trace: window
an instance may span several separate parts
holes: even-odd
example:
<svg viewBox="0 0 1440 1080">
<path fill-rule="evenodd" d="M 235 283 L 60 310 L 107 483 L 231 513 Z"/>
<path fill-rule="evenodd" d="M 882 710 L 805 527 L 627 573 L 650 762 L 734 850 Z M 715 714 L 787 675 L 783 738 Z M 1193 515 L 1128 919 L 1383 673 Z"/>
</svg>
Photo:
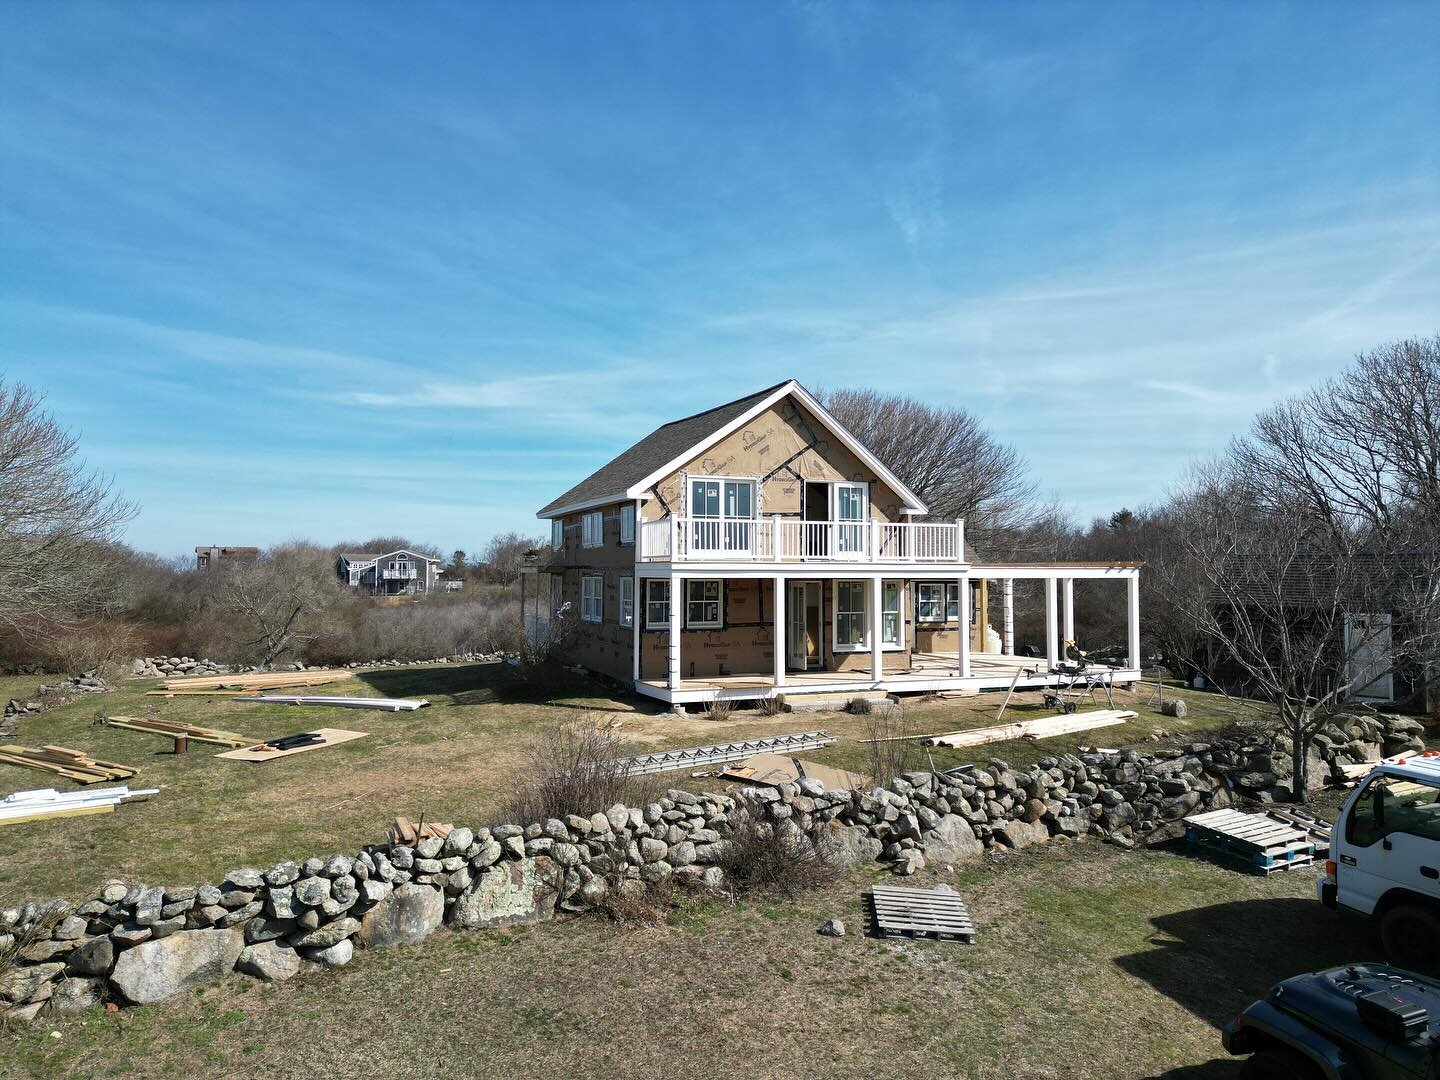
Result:
<svg viewBox="0 0 1440 1080">
<path fill-rule="evenodd" d="M 717 628 L 722 625 L 721 608 L 722 582 L 716 578 L 708 580 L 691 580 L 686 582 L 686 591 L 687 595 L 686 624 L 688 628 Z"/>
<path fill-rule="evenodd" d="M 562 518 L 552 519 L 551 548 L 557 550 L 562 549 L 564 545 L 564 523 Z"/>
<path fill-rule="evenodd" d="M 835 645 L 836 651 L 856 651 L 866 648 L 868 643 L 866 594 L 868 583 L 864 581 L 841 581 L 836 584 Z"/>
<path fill-rule="evenodd" d="M 603 532 L 604 518 L 603 511 L 586 512 L 582 517 L 582 547 L 597 547 L 603 544 Z"/>
<path fill-rule="evenodd" d="M 634 578 L 630 576 L 620 577 L 619 588 L 619 610 L 618 619 L 621 626 L 630 627 L 634 625 Z"/>
<path fill-rule="evenodd" d="M 1395 833 L 1405 833 L 1432 840 L 1440 840 L 1440 787 L 1383 775 L 1373 780 L 1354 805 L 1347 826 L 1347 840 L 1358 846 L 1366 847 Z"/>
<path fill-rule="evenodd" d="M 552 617 L 557 616 L 564 605 L 563 593 L 564 580 L 562 574 L 550 574 L 550 609 Z"/>
<path fill-rule="evenodd" d="M 944 583 L 932 582 L 922 582 L 917 585 L 917 622 L 944 622 Z"/>
<path fill-rule="evenodd" d="M 882 585 L 882 646 L 900 648 L 904 645 L 904 626 L 901 602 L 902 588 L 900 582 L 888 581 Z"/>
<path fill-rule="evenodd" d="M 837 547 L 840 552 L 859 552 L 865 549 L 866 520 L 868 499 L 866 485 L 857 483 L 837 483 L 834 487 L 834 499 L 835 517 L 839 524 L 837 528 Z"/>
<path fill-rule="evenodd" d="M 646 625 L 650 627 L 668 627 L 670 602 L 670 584 L 668 580 L 651 578 L 646 580 Z"/>
<path fill-rule="evenodd" d="M 581 617 L 584 622 L 600 623 L 603 619 L 603 591 L 604 579 L 602 575 L 583 575 L 581 581 Z"/>
<path fill-rule="evenodd" d="M 959 617 L 959 598 L 960 586 L 958 582 L 919 582 L 917 586 L 917 621 L 930 623 L 957 622 Z"/>
<path fill-rule="evenodd" d="M 620 544 L 633 544 L 635 539 L 635 527 L 636 521 L 634 505 L 626 505 L 621 507 L 620 516 Z"/>
<path fill-rule="evenodd" d="M 696 479 L 690 482 L 690 512 L 692 520 L 692 548 L 696 551 L 748 551 L 751 545 L 755 502 L 753 480 Z"/>
</svg>

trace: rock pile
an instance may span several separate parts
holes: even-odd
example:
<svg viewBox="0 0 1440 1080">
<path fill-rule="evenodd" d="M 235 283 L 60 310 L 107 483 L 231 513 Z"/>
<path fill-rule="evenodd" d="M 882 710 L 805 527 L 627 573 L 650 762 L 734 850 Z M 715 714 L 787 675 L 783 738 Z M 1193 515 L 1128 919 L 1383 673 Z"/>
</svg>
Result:
<svg viewBox="0 0 1440 1080">
<path fill-rule="evenodd" d="M 12 698 L 6 703 L 3 714 L 0 718 L 0 736 L 7 737 L 16 730 L 20 718 L 68 703 L 83 694 L 106 692 L 112 688 L 93 669 L 59 683 L 42 685 L 36 688 L 33 696 L 23 700 Z"/>
<path fill-rule="evenodd" d="M 255 665 L 227 664 L 207 659 L 198 660 L 187 656 L 147 657 L 132 660 L 130 668 L 132 677 L 145 678 L 258 672 L 262 669 Z M 316 670 L 338 666 L 350 669 L 415 666 L 467 662 L 496 662 L 505 659 L 504 653 L 465 653 L 446 657 L 416 660 L 383 659 L 364 661 L 352 661 L 341 664 L 308 665 L 300 662 L 290 661 L 272 664 L 269 671 L 295 671 Z"/>
<path fill-rule="evenodd" d="M 206 659 L 196 659 L 184 656 L 148 657 L 135 659 L 131 663 L 131 673 L 133 677 L 151 678 L 190 675 L 207 675 L 226 674 L 242 669 Z"/>
<path fill-rule="evenodd" d="M 1227 738 L 1144 754 L 1135 750 L 1056 755 L 1019 769 L 998 758 L 941 773 L 909 772 L 867 792 L 827 789 L 813 778 L 773 787 L 742 787 L 734 795 L 671 790 L 654 803 L 532 823 L 455 829 L 408 845 L 384 843 L 346 854 L 232 870 L 219 884 L 173 887 L 112 881 L 78 907 L 59 903 L 0 911 L 0 1015 L 21 1018 L 82 1008 L 105 996 L 126 1003 L 149 1003 L 235 970 L 263 980 L 284 980 L 311 964 L 337 966 L 350 962 L 356 949 L 419 941 L 441 926 L 480 928 L 531 922 L 596 905 L 612 894 L 631 900 L 663 880 L 718 888 L 725 845 L 740 814 L 801 834 L 843 862 L 886 860 L 897 874 L 978 858 L 988 849 L 1018 849 L 1041 841 L 1098 834 L 1126 848 L 1194 811 L 1226 806 L 1239 795 L 1264 801 L 1288 792 L 1289 756 L 1280 740 Z M 1337 716 L 1316 752 L 1316 781 L 1348 760 L 1367 760 L 1419 744 L 1421 725 L 1404 717 Z"/>
</svg>

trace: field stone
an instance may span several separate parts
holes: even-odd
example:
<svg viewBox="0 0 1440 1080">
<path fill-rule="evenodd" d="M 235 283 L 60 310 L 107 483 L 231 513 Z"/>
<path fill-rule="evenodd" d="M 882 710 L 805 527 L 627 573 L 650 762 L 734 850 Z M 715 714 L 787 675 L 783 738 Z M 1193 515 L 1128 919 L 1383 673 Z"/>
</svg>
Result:
<svg viewBox="0 0 1440 1080">
<path fill-rule="evenodd" d="M 96 976 L 108 973 L 113 963 L 115 952 L 115 946 L 108 936 L 99 936 L 81 944 L 66 957 L 66 971 L 72 975 L 79 976 Z"/>
<path fill-rule="evenodd" d="M 298 973 L 301 967 L 301 955 L 290 945 L 280 941 L 268 940 L 246 946 L 237 960 L 236 969 L 245 974 L 270 982 L 284 981 Z"/>
<path fill-rule="evenodd" d="M 65 968 L 65 964 L 56 962 L 13 968 L 0 975 L 0 1000 L 16 1004 L 42 999 L 36 995 L 42 995 L 47 998 L 54 988 L 46 989 L 51 981 L 60 977 Z"/>
<path fill-rule="evenodd" d="M 124 947 L 136 946 L 148 940 L 154 935 L 151 927 L 143 927 L 127 923 L 113 929 L 110 934 L 110 939 L 117 945 Z"/>
<path fill-rule="evenodd" d="M 362 945 L 376 947 L 421 941 L 442 924 L 445 911 L 445 899 L 443 891 L 423 885 L 408 883 L 396 888 L 367 911 L 359 922 L 357 938 Z"/>
<path fill-rule="evenodd" d="M 1049 829 L 1041 822 L 1008 821 L 996 826 L 993 834 L 997 842 L 1017 850 L 1049 839 Z"/>
<path fill-rule="evenodd" d="M 505 926 L 538 922 L 550 918 L 556 910 L 555 880 L 557 868 L 551 859 L 541 857 L 504 862 L 481 871 L 471 886 L 456 899 L 449 918 L 451 925 L 468 929 Z"/>
<path fill-rule="evenodd" d="M 431 836 L 420 840 L 414 849 L 415 856 L 419 859 L 433 859 L 438 855 L 444 844 L 444 840 L 437 837 Z"/>
<path fill-rule="evenodd" d="M 260 870 L 253 868 L 242 868 L 232 870 L 225 875 L 224 881 L 237 889 L 254 890 L 261 888 L 265 883 L 264 876 Z"/>
<path fill-rule="evenodd" d="M 110 985 L 119 995 L 132 1004 L 145 1004 L 165 1000 L 179 991 L 219 979 L 231 971 L 244 948 L 243 931 L 237 928 L 226 930 L 194 930 L 173 934 L 163 939 L 143 942 L 119 955 L 110 978 Z"/>
<path fill-rule="evenodd" d="M 844 922 L 839 919 L 833 918 L 828 920 L 819 927 L 818 932 L 821 936 L 836 937 L 843 937 L 846 933 L 846 928 Z"/>
<path fill-rule="evenodd" d="M 471 860 L 471 865 L 477 869 L 481 869 L 491 866 L 502 857 L 502 849 L 500 843 L 493 840 L 486 840 L 480 847 L 479 851 Z"/>
<path fill-rule="evenodd" d="M 283 937 L 296 928 L 296 921 L 292 918 L 278 918 L 260 915 L 256 915 L 245 924 L 245 939 L 248 944 L 257 944 Z"/>
<path fill-rule="evenodd" d="M 81 1012 L 100 1003 L 100 980 L 96 978 L 67 978 L 57 984 L 48 1002 L 47 1013 L 67 1015 Z"/>
<path fill-rule="evenodd" d="M 329 967 L 340 967 L 348 963 L 353 957 L 354 947 L 352 939 L 346 938 L 331 946 L 320 949 L 308 949 L 302 954 L 308 959 Z"/>
<path fill-rule="evenodd" d="M 87 931 L 88 920 L 74 915 L 65 917 L 52 931 L 51 936 L 58 941 L 72 941 L 83 937 Z"/>
<path fill-rule="evenodd" d="M 932 862 L 956 864 L 983 855 L 984 845 L 977 837 L 969 822 L 959 815 L 948 814 L 941 817 L 938 826 L 923 838 L 925 849 Z"/>
<path fill-rule="evenodd" d="M 298 880 L 293 887 L 295 899 L 300 903 L 308 907 L 317 907 L 331 897 L 331 883 L 329 879 L 317 876 L 308 876 Z"/>
<path fill-rule="evenodd" d="M 470 828 L 460 827 L 452 830 L 445 839 L 441 852 L 443 856 L 453 856 L 462 855 L 474 841 L 474 833 Z"/>
</svg>

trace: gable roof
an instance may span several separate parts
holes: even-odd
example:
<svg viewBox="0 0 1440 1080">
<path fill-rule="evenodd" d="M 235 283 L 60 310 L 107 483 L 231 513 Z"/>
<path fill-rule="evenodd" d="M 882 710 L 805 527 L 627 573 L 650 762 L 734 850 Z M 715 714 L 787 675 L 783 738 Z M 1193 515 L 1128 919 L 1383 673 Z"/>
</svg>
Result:
<svg viewBox="0 0 1440 1080">
<path fill-rule="evenodd" d="M 429 562 L 441 562 L 440 558 L 427 556 L 423 554 L 405 549 L 398 549 L 392 552 L 382 553 L 339 553 L 338 558 L 352 563 L 359 562 L 373 562 L 390 556 L 403 554 L 421 560 Z"/>
<path fill-rule="evenodd" d="M 924 513 L 926 509 L 920 499 L 846 429 L 793 378 L 719 406 L 661 426 L 537 512 L 537 518 L 553 517 L 587 508 L 643 497 L 650 487 L 784 397 L 793 394 L 829 430 L 902 497 L 908 513 Z"/>
</svg>

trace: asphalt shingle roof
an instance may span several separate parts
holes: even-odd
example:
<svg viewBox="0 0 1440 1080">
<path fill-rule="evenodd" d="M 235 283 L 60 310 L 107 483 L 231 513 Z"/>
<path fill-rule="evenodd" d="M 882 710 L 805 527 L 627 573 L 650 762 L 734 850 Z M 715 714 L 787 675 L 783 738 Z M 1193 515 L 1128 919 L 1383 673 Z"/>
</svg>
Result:
<svg viewBox="0 0 1440 1080">
<path fill-rule="evenodd" d="M 545 516 L 562 507 L 605 499 L 622 500 L 626 490 L 713 434 L 790 381 L 786 380 L 736 400 L 661 426 L 541 509 L 538 516 Z"/>
</svg>

